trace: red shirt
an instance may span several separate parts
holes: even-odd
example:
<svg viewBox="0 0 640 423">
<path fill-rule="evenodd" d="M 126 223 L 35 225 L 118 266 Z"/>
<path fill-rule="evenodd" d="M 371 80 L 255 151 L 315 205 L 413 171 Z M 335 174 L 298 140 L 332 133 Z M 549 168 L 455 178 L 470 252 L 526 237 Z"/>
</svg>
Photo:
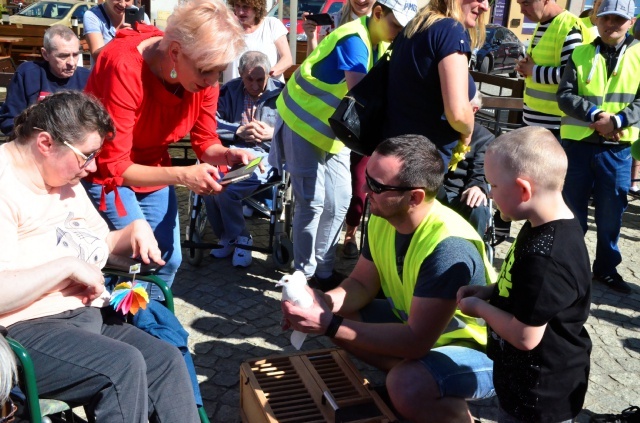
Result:
<svg viewBox="0 0 640 423">
<path fill-rule="evenodd" d="M 85 92 L 95 95 L 103 104 L 113 119 L 116 129 L 114 141 L 104 143 L 103 149 L 96 161 L 98 171 L 85 178 L 91 183 L 107 185 L 113 184 L 122 185 L 122 175 L 131 164 L 159 167 L 171 166 L 168 145 L 181 139 L 190 132 L 192 148 L 199 158 L 206 149 L 221 142 L 216 133 L 216 114 L 219 89 L 218 84 L 196 93 L 184 91 L 182 97 L 176 96 L 165 88 L 163 81 L 153 74 L 136 47 L 143 41 L 151 37 L 164 36 L 163 32 L 149 25 L 138 24 L 135 31 L 130 29 L 118 31 L 115 38 L 105 46 L 97 60 L 86 85 Z M 148 187 L 130 187 L 137 192 L 153 192 L 164 186 Z"/>
</svg>

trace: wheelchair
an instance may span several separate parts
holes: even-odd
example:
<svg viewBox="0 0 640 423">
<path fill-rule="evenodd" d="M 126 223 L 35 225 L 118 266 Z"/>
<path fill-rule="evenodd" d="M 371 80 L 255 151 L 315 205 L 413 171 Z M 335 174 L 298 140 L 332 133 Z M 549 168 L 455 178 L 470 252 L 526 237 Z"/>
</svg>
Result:
<svg viewBox="0 0 640 423">
<path fill-rule="evenodd" d="M 269 219 L 269 238 L 267 247 L 253 246 L 235 246 L 240 248 L 272 255 L 277 269 L 285 272 L 292 270 L 293 260 L 292 225 L 294 204 L 292 190 L 290 184 L 289 176 L 286 171 L 281 175 L 275 171 L 273 176 L 265 183 L 261 185 L 249 196 L 244 198 L 243 202 L 254 209 L 261 215 Z M 185 231 L 185 239 L 182 243 L 182 247 L 188 249 L 187 261 L 194 266 L 200 266 L 204 255 L 203 250 L 218 248 L 217 244 L 204 242 L 204 236 L 208 223 L 203 199 L 201 195 L 189 192 L 188 213 L 189 219 Z"/>
<path fill-rule="evenodd" d="M 26 349 L 15 340 L 8 337 L 6 339 L 17 359 L 19 386 L 24 397 L 24 417 L 29 419 L 31 423 L 74 422 L 83 420 L 76 419 L 70 405 L 62 401 L 46 399 L 40 399 L 38 393 L 34 365 Z M 136 281 L 148 282 L 157 285 L 164 295 L 163 304 L 174 314 L 174 304 L 173 295 L 170 289 L 163 280 L 152 274 L 143 273 L 136 275 Z M 103 270 L 104 274 L 130 279 L 131 275 L 120 267 L 110 267 L 109 261 Z M 201 423 L 210 423 L 204 407 L 199 407 L 198 411 Z"/>
</svg>

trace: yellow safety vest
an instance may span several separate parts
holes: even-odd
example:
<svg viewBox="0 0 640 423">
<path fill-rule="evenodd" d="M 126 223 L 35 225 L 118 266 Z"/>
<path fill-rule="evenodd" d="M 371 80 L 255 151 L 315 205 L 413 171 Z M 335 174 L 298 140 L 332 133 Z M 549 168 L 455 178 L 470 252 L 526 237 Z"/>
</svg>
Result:
<svg viewBox="0 0 640 423">
<path fill-rule="evenodd" d="M 636 44 L 626 49 L 618 68 L 617 75 L 611 75 L 607 80 L 607 68 L 605 60 L 601 54 L 595 55 L 596 48 L 594 44 L 578 46 L 572 53 L 572 59 L 576 68 L 577 74 L 578 95 L 598 106 L 602 110 L 613 114 L 617 114 L 635 100 L 640 84 L 640 44 Z M 561 132 L 561 137 L 577 141 L 581 140 L 592 134 L 594 130 L 589 128 L 590 121 L 584 121 L 565 115 L 562 119 Z M 639 138 L 640 130 L 634 126 L 624 128 L 621 137 L 621 141 L 634 142 Z M 595 71 L 590 82 L 586 82 L 589 74 L 595 62 Z"/>
<path fill-rule="evenodd" d="M 597 26 L 593 25 L 590 19 L 590 16 L 587 16 L 580 19 L 584 26 L 586 30 L 583 34 L 583 43 L 586 44 L 593 42 L 599 35 L 598 31 Z"/>
<path fill-rule="evenodd" d="M 276 103 L 280 115 L 285 123 L 297 134 L 319 148 L 333 154 L 338 153 L 345 145 L 336 138 L 327 120 L 333 113 L 348 90 L 345 79 L 336 84 L 325 83 L 312 75 L 313 66 L 320 62 L 332 53 L 338 42 L 348 36 L 357 35 L 363 40 L 367 48 L 369 57 L 367 71 L 373 66 L 373 58 L 371 42 L 367 26 L 367 17 L 365 16 L 341 26 L 326 37 L 292 75 Z M 378 45 L 378 57 L 383 55 L 389 44 L 385 42 Z"/>
<path fill-rule="evenodd" d="M 492 283 L 495 278 L 495 273 L 485 254 L 484 244 L 473 227 L 458 214 L 435 200 L 428 214 L 415 231 L 404 259 L 402 281 L 398 274 L 396 264 L 395 239 L 396 233 L 395 228 L 384 219 L 376 216 L 371 216 L 368 226 L 368 240 L 372 258 L 380 276 L 382 289 L 392 308 L 395 315 L 404 322 L 408 321 L 414 291 L 421 265 L 441 241 L 450 236 L 467 239 L 473 243 L 483 258 L 485 269 L 486 284 Z M 457 308 L 454 316 L 442 335 L 437 340 L 435 347 L 446 345 L 459 340 L 475 341 L 478 345 L 486 345 L 486 327 L 484 322 L 464 314 Z"/>
<path fill-rule="evenodd" d="M 532 42 L 529 46 L 528 53 L 533 59 L 537 66 L 551 66 L 558 67 L 561 63 L 561 57 L 562 47 L 568 34 L 574 26 L 579 26 L 582 34 L 583 40 L 589 38 L 588 32 L 579 18 L 567 11 L 563 11 L 553 19 L 551 23 L 535 47 L 532 48 Z M 534 82 L 532 76 L 528 76 L 525 81 L 524 103 L 530 108 L 534 110 L 557 116 L 564 116 L 564 113 L 559 109 L 556 98 L 556 93 L 558 88 L 558 84 L 543 84 Z M 534 33 L 538 30 L 539 23 Z"/>
</svg>

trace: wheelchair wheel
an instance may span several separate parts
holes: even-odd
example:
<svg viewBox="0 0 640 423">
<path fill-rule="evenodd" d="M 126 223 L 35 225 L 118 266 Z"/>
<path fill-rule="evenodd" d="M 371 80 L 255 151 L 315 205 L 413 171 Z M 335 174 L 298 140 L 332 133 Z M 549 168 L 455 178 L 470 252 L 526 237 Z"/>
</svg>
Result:
<svg viewBox="0 0 640 423">
<path fill-rule="evenodd" d="M 272 252 L 275 265 L 278 270 L 285 272 L 291 271 L 293 267 L 293 244 L 286 233 L 281 233 L 276 236 Z"/>
<path fill-rule="evenodd" d="M 206 208 L 204 207 L 202 197 L 191 192 L 188 208 L 189 218 L 189 223 L 187 227 L 187 231 L 186 238 L 195 243 L 199 243 L 203 242 L 204 236 L 204 232 L 206 228 L 207 219 L 206 214 Z M 202 248 L 189 248 L 188 263 L 194 266 L 198 266 L 201 264 L 204 253 Z"/>
</svg>

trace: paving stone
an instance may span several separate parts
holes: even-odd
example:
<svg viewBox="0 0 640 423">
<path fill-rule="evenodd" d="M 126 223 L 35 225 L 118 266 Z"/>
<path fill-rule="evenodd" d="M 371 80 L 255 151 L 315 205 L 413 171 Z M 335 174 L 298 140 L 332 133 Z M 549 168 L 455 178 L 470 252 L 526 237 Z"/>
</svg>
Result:
<svg viewBox="0 0 640 423">
<path fill-rule="evenodd" d="M 280 306 L 281 290 L 275 284 L 284 274 L 276 270 L 271 255 L 254 253 L 253 265 L 246 269 L 235 269 L 229 260 L 213 260 L 206 251 L 201 266 L 196 267 L 184 262 L 177 274 L 173 289 L 176 299 L 176 315 L 190 333 L 189 347 L 193 354 L 207 412 L 212 422 L 231 423 L 240 422 L 239 399 L 239 367 L 242 362 L 261 357 L 295 352 L 289 341 L 289 333 L 280 329 Z M 589 413 L 617 413 L 632 404 L 640 405 L 640 271 L 640 257 L 637 253 L 640 239 L 640 200 L 630 198 L 629 207 L 624 217 L 620 246 L 624 259 L 618 270 L 634 289 L 631 295 L 618 294 L 597 283 L 592 284 L 592 305 L 587 327 L 593 343 L 591 375 L 583 412 L 575 420 L 579 423 L 589 422 Z M 268 223 L 266 219 L 255 217 L 247 220 L 248 226 L 254 237 L 254 245 L 266 246 L 268 242 Z M 494 399 L 471 407 L 475 415 L 482 423 L 495 421 L 497 401 Z M 384 384 L 385 374 L 354 359 L 355 367 L 373 384 Z M 303 346 L 303 351 L 332 347 L 332 342 L 323 336 L 308 336 Z M 596 240 L 591 209 L 590 229 L 585 238 L 591 259 L 595 257 Z M 498 270 L 513 238 L 497 246 L 494 265 Z M 177 187 L 181 210 L 181 229 L 186 226 L 186 189 Z M 336 269 L 348 274 L 356 260 L 341 260 L 339 247 Z M 523 223 L 514 222 L 510 236 L 515 236 Z M 212 232 L 207 228 L 204 241 L 215 242 Z"/>
</svg>

